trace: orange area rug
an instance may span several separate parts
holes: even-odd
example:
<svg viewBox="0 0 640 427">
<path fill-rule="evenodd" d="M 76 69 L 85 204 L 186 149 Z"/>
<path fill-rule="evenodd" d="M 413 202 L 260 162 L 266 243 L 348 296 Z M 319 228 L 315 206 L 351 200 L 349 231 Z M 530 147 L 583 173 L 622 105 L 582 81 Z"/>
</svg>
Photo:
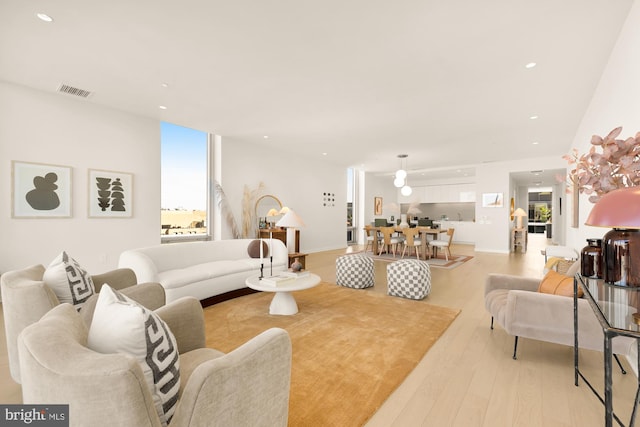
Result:
<svg viewBox="0 0 640 427">
<path fill-rule="evenodd" d="M 415 367 L 429 349 L 455 319 L 460 311 L 429 304 L 425 301 L 416 301 L 393 297 L 367 290 L 357 290 L 323 282 L 315 288 L 294 293 L 300 312 L 292 316 L 277 316 L 268 314 L 272 293 L 257 293 L 241 297 L 206 308 L 207 345 L 227 353 L 271 326 L 286 329 L 292 339 L 293 355 L 289 418 L 289 426 L 362 426 Z"/>
</svg>

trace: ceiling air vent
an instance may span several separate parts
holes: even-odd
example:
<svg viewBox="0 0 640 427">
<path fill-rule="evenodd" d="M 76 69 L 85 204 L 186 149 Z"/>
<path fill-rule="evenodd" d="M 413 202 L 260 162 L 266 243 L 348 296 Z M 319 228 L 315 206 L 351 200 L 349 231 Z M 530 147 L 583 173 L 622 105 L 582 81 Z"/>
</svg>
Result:
<svg viewBox="0 0 640 427">
<path fill-rule="evenodd" d="M 86 98 L 90 97 L 92 94 L 92 92 L 82 89 L 81 89 L 71 86 L 65 84 L 61 84 L 58 89 L 58 92 L 62 93 L 79 97 Z"/>
</svg>

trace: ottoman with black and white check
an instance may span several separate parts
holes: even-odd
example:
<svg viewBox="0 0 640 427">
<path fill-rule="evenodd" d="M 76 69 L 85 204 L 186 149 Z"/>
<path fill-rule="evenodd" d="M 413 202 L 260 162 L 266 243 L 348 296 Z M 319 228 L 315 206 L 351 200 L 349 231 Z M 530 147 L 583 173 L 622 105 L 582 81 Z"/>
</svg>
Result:
<svg viewBox="0 0 640 427">
<path fill-rule="evenodd" d="M 430 293 L 431 287 L 431 283 L 430 268 L 427 262 L 413 259 L 405 259 L 393 262 L 387 265 L 387 273 L 388 295 L 397 296 L 412 299 L 423 299 Z"/>
<path fill-rule="evenodd" d="M 360 289 L 374 286 L 374 262 L 372 257 L 362 254 L 348 254 L 340 256 L 336 259 L 336 283 L 342 286 Z"/>
</svg>

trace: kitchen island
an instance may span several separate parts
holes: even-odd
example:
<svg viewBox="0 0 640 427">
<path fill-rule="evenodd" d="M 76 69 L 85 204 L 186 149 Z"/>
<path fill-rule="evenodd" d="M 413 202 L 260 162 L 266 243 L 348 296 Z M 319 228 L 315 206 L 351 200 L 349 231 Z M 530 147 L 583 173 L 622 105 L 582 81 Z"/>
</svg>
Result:
<svg viewBox="0 0 640 427">
<path fill-rule="evenodd" d="M 453 243 L 460 244 L 475 244 L 476 240 L 476 223 L 473 221 L 462 221 L 440 220 L 434 220 L 433 223 L 439 225 L 439 227 L 443 229 L 454 228 L 455 230 L 453 237 Z"/>
</svg>

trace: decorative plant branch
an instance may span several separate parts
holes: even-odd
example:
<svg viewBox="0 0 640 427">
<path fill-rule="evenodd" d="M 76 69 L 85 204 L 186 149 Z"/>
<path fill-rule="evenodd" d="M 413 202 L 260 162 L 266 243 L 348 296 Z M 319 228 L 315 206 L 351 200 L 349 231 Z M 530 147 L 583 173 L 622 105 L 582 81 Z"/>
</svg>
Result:
<svg viewBox="0 0 640 427">
<path fill-rule="evenodd" d="M 251 191 L 246 184 L 244 187 L 243 198 L 243 206 L 242 225 L 243 227 L 242 234 L 244 238 L 250 238 L 255 237 L 256 233 L 255 203 L 258 195 L 262 192 L 265 186 L 263 182 L 260 182 L 257 188 Z"/>
<path fill-rule="evenodd" d="M 570 165 L 575 164 L 575 168 L 569 172 L 568 179 L 577 186 L 579 193 L 590 195 L 589 202 L 596 203 L 601 196 L 613 190 L 620 188 L 640 185 L 640 132 L 636 133 L 635 137 L 630 137 L 624 140 L 615 138 L 622 132 L 622 127 L 616 127 L 604 138 L 594 134 L 591 140 L 592 146 L 588 153 L 582 155 L 574 148 L 572 154 L 564 155 L 563 159 L 567 160 Z M 601 152 L 597 152 L 597 147 L 601 148 Z"/>
<path fill-rule="evenodd" d="M 230 228 L 234 239 L 240 238 L 240 234 L 237 225 L 236 221 L 225 194 L 221 186 L 218 181 L 214 181 L 214 192 L 217 204 L 226 220 L 227 224 Z"/>
</svg>

